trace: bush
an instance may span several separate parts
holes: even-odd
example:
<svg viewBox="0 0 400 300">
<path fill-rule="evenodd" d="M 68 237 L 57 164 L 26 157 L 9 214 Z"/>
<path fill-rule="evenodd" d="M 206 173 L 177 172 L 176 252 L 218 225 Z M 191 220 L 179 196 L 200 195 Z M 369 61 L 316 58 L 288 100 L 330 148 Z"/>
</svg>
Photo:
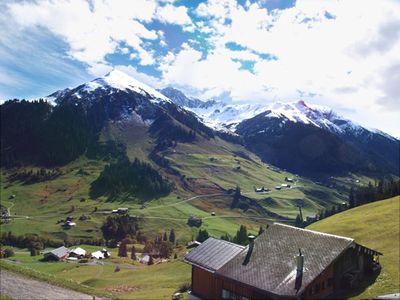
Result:
<svg viewBox="0 0 400 300">
<path fill-rule="evenodd" d="M 4 251 L 4 258 L 6 258 L 14 256 L 14 252 L 13 249 L 9 248 L 6 248 Z"/>
</svg>

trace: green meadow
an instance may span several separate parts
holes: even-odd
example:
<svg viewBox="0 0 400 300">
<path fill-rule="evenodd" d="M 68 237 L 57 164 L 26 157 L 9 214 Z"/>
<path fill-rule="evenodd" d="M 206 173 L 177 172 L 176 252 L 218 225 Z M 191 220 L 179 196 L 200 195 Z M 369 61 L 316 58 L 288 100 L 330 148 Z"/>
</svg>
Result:
<svg viewBox="0 0 400 300">
<path fill-rule="evenodd" d="M 314 230 L 353 238 L 357 242 L 370 248 L 384 253 L 380 258 L 380 262 L 382 266 L 382 271 L 374 283 L 366 288 L 359 295 L 353 295 L 355 299 L 367 299 L 380 295 L 389 294 L 399 292 L 400 274 L 399 268 L 400 262 L 400 243 L 399 239 L 400 233 L 400 196 L 379 201 L 357 207 L 335 215 L 310 225 L 308 228 Z"/>
</svg>

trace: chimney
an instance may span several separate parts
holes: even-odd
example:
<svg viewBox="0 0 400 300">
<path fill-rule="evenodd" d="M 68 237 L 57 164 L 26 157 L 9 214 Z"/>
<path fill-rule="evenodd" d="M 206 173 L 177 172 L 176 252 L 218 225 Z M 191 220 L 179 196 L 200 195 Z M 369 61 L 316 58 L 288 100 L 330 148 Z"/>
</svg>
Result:
<svg viewBox="0 0 400 300">
<path fill-rule="evenodd" d="M 249 261 L 252 254 L 254 247 L 254 243 L 255 237 L 254 235 L 250 235 L 248 236 L 249 244 L 248 249 L 245 259 L 243 263 L 243 265 L 247 265 Z"/>
<path fill-rule="evenodd" d="M 299 247 L 299 253 L 296 257 L 297 271 L 296 273 L 295 288 L 297 291 L 301 288 L 302 282 L 303 273 L 304 265 L 304 257 L 301 252 L 301 250 Z"/>
<path fill-rule="evenodd" d="M 296 256 L 297 268 L 297 276 L 301 276 L 303 272 L 304 261 L 304 257 L 301 252 L 301 250 L 299 247 L 299 253 L 297 257 Z"/>
</svg>

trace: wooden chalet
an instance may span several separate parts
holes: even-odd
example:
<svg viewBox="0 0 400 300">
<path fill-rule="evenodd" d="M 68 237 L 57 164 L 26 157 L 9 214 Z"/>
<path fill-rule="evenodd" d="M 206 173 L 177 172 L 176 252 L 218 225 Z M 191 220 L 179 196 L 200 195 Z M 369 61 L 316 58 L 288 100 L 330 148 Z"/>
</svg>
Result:
<svg viewBox="0 0 400 300">
<path fill-rule="evenodd" d="M 63 246 L 60 247 L 55 249 L 51 251 L 44 254 L 44 260 L 47 261 L 60 261 L 65 260 L 68 258 L 70 250 L 67 248 Z"/>
<path fill-rule="evenodd" d="M 213 238 L 208 239 L 185 256 L 185 261 L 192 265 L 191 299 L 238 299 L 242 300 L 251 299 L 318 299 L 332 297 L 339 294 L 342 290 L 351 288 L 364 278 L 366 274 L 373 272 L 380 265 L 374 258 L 383 254 L 356 243 L 353 239 L 299 228 L 281 224 L 274 223 L 246 247 Z"/>
</svg>

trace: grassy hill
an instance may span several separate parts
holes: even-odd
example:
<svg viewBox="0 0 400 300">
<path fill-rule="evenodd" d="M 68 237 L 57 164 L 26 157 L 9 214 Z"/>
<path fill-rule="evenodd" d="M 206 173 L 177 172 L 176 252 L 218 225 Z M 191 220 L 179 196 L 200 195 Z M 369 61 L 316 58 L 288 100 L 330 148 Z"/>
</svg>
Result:
<svg viewBox="0 0 400 300">
<path fill-rule="evenodd" d="M 400 288 L 400 274 L 399 270 L 400 262 L 400 240 L 399 242 L 400 231 L 399 227 L 400 221 L 400 196 L 372 203 L 365 205 L 340 213 L 311 225 L 307 228 L 318 231 L 345 236 L 353 238 L 359 243 L 366 246 L 379 251 L 384 254 L 380 259 L 382 266 L 382 271 L 376 281 L 354 298 L 359 299 L 370 298 L 374 296 L 399 292 Z"/>
</svg>

